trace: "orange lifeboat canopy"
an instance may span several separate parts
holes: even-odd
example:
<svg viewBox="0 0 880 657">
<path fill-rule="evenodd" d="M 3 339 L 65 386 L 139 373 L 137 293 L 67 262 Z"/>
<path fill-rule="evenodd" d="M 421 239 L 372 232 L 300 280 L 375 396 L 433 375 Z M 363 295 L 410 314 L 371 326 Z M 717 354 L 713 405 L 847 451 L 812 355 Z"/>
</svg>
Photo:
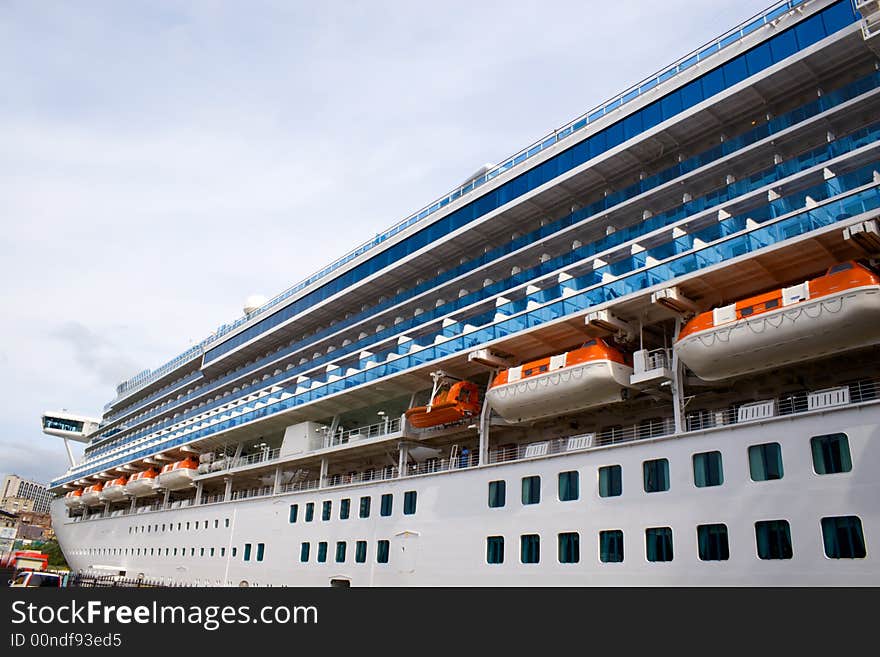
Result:
<svg viewBox="0 0 880 657">
<path fill-rule="evenodd" d="M 405 411 L 406 420 L 415 428 L 428 428 L 457 422 L 480 413 L 479 389 L 476 384 L 468 381 L 459 381 L 451 385 L 443 384 L 433 398 L 430 405 L 415 407 Z"/>
<path fill-rule="evenodd" d="M 198 469 L 198 463 L 192 457 L 188 457 L 183 460 L 167 464 L 161 469 L 161 474 L 163 474 L 181 469 Z"/>
</svg>

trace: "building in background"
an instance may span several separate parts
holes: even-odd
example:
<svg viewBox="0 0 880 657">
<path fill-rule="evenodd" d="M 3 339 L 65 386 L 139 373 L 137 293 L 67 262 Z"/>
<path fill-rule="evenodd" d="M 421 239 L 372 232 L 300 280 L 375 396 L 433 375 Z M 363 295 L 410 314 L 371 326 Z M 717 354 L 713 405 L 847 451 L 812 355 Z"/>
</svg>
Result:
<svg viewBox="0 0 880 657">
<path fill-rule="evenodd" d="M 48 513 L 49 509 L 50 495 L 46 486 L 39 483 L 21 478 L 14 474 L 10 474 L 4 478 L 2 488 L 0 488 L 0 508 L 11 513 L 18 513 L 24 511 L 32 511 L 40 513 Z"/>
</svg>

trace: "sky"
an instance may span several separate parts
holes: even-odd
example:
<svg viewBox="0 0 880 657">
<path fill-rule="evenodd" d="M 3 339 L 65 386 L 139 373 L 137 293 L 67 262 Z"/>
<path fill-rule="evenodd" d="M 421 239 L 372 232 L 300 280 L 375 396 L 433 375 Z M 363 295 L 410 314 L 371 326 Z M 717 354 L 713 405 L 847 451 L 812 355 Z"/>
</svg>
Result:
<svg viewBox="0 0 880 657">
<path fill-rule="evenodd" d="M 305 2 L 295 1 L 61 2 L 0 0 L 0 374 L 0 471 L 46 482 L 67 470 L 67 456 L 60 439 L 42 435 L 38 421 L 43 410 L 64 409 L 97 417 L 121 380 L 164 363 L 240 314 L 247 295 L 273 296 L 454 188 L 484 163 L 498 162 L 767 7 L 771 0 L 566 1 L 562 0 Z"/>
</svg>

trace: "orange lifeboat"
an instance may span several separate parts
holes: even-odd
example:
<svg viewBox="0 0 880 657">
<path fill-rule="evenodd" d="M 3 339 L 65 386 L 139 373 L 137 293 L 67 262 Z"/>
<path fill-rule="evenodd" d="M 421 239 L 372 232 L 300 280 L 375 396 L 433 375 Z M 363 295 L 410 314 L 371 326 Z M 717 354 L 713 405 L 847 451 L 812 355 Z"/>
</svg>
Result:
<svg viewBox="0 0 880 657">
<path fill-rule="evenodd" d="M 74 509 L 78 508 L 82 506 L 82 502 L 81 498 L 83 491 L 82 489 L 76 489 L 65 494 L 64 498 L 65 500 L 65 506 L 69 508 Z"/>
<path fill-rule="evenodd" d="M 793 285 L 750 297 L 697 315 L 684 326 L 674 347 L 681 361 L 700 378 L 711 381 L 764 370 L 880 343 L 880 275 L 853 261 L 832 266 L 824 275 Z"/>
<path fill-rule="evenodd" d="M 118 501 L 125 498 L 125 492 L 124 488 L 128 480 L 126 476 L 122 476 L 112 480 L 105 485 L 100 495 L 100 499 L 103 501 Z"/>
<path fill-rule="evenodd" d="M 539 359 L 500 372 L 493 381 L 487 393 L 487 403 L 503 418 L 511 422 L 523 422 L 576 411 L 623 400 L 633 371 L 630 357 L 599 337 L 586 343 L 579 349 Z"/>
<path fill-rule="evenodd" d="M 125 494 L 137 497 L 149 496 L 155 494 L 158 483 L 157 478 L 159 473 L 154 467 L 131 475 L 124 487 Z"/>
<path fill-rule="evenodd" d="M 193 457 L 187 457 L 186 459 L 165 465 L 162 469 L 158 477 L 159 486 L 171 490 L 175 490 L 190 487 L 197 473 L 198 463 Z"/>
<path fill-rule="evenodd" d="M 103 483 L 99 483 L 86 487 L 83 491 L 80 498 L 82 503 L 86 506 L 94 506 L 101 503 L 100 495 L 103 489 Z"/>
<path fill-rule="evenodd" d="M 405 413 L 408 423 L 415 428 L 428 428 L 457 422 L 472 416 L 480 412 L 479 389 L 477 385 L 468 381 L 460 381 L 453 383 L 445 379 L 435 382 L 435 387 L 430 404 L 409 409 Z"/>
</svg>

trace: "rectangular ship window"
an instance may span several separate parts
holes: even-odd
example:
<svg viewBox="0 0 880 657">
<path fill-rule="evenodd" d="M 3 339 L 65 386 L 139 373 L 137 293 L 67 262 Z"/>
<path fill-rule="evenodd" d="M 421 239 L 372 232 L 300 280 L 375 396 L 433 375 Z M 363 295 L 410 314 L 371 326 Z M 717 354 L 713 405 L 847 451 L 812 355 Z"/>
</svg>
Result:
<svg viewBox="0 0 880 657">
<path fill-rule="evenodd" d="M 599 493 L 600 497 L 607 497 L 620 496 L 622 493 L 622 469 L 620 465 L 612 465 L 599 468 Z"/>
<path fill-rule="evenodd" d="M 558 557 L 559 563 L 579 563 L 579 534 L 576 532 L 570 532 L 568 533 L 560 533 L 558 536 Z"/>
<path fill-rule="evenodd" d="M 355 561 L 358 563 L 365 563 L 367 554 L 367 542 L 363 540 L 356 541 L 356 546 Z"/>
<path fill-rule="evenodd" d="M 291 524 L 296 523 L 298 514 L 298 504 L 292 504 L 289 508 L 289 523 Z"/>
<path fill-rule="evenodd" d="M 384 517 L 390 516 L 392 514 L 393 496 L 391 493 L 381 495 L 380 510 L 380 515 Z"/>
<path fill-rule="evenodd" d="M 773 559 L 791 559 L 793 554 L 789 522 L 785 520 L 770 520 L 768 521 L 760 521 L 755 523 L 757 550 L 759 558 L 764 560 Z"/>
<path fill-rule="evenodd" d="M 350 515 L 350 499 L 347 498 L 340 500 L 340 507 L 339 518 L 342 520 L 348 519 Z"/>
<path fill-rule="evenodd" d="M 389 540 L 379 540 L 377 543 L 377 563 L 388 563 L 389 559 Z"/>
<path fill-rule="evenodd" d="M 486 558 L 488 564 L 501 564 L 504 560 L 504 536 L 491 536 L 487 538 L 487 554 Z"/>
<path fill-rule="evenodd" d="M 699 558 L 704 561 L 721 561 L 729 559 L 728 531 L 726 524 L 710 524 L 706 525 L 699 525 L 697 528 L 698 546 Z"/>
<path fill-rule="evenodd" d="M 526 564 L 535 564 L 540 562 L 540 537 L 536 534 L 521 535 L 521 563 Z"/>
<path fill-rule="evenodd" d="M 346 555 L 346 542 L 342 541 L 338 541 L 336 544 L 336 550 L 335 559 L 337 563 L 344 563 Z"/>
<path fill-rule="evenodd" d="M 558 478 L 558 496 L 560 501 L 571 501 L 579 499 L 579 475 L 577 471 L 569 471 L 559 473 Z"/>
<path fill-rule="evenodd" d="M 848 472 L 852 470 L 852 464 L 847 434 L 842 433 L 812 437 L 810 442 L 812 452 L 814 471 L 818 474 L 822 475 Z"/>
<path fill-rule="evenodd" d="M 250 561 L 252 548 L 252 544 L 248 543 L 247 542 L 244 546 L 243 560 L 246 561 L 244 562 Z"/>
<path fill-rule="evenodd" d="M 360 518 L 368 518 L 370 515 L 371 497 L 365 496 L 360 498 L 360 503 L 359 514 Z"/>
<path fill-rule="evenodd" d="M 646 493 L 661 492 L 669 490 L 669 469 L 668 460 L 664 458 L 660 459 L 651 460 L 643 462 L 644 478 L 644 489 Z"/>
<path fill-rule="evenodd" d="M 305 522 L 309 522 L 313 521 L 314 515 L 314 505 L 313 501 L 306 504 L 305 517 Z"/>
<path fill-rule="evenodd" d="M 844 516 L 840 517 L 826 517 L 821 520 L 825 554 L 829 558 L 837 559 L 846 558 L 850 559 L 857 558 L 865 558 L 866 554 L 865 541 L 860 518 L 856 516 Z"/>
<path fill-rule="evenodd" d="M 764 481 L 782 479 L 784 472 L 780 443 L 771 443 L 749 446 L 748 451 L 750 474 L 752 481 Z"/>
<path fill-rule="evenodd" d="M 657 527 L 646 529 L 646 557 L 649 562 L 664 562 L 673 560 L 673 542 L 672 531 L 670 527 Z"/>
<path fill-rule="evenodd" d="M 523 505 L 539 504 L 540 500 L 540 476 L 529 476 L 522 478 L 522 489 L 521 496 Z"/>
<path fill-rule="evenodd" d="M 327 557 L 327 553 L 328 543 L 324 541 L 318 543 L 318 547 L 317 560 L 318 562 L 322 563 L 326 562 Z"/>
<path fill-rule="evenodd" d="M 309 557 L 310 547 L 310 543 L 306 542 L 301 543 L 300 557 L 300 561 L 304 563 L 309 561 Z"/>
<path fill-rule="evenodd" d="M 416 510 L 417 498 L 417 491 L 406 491 L 404 498 L 404 507 L 403 511 L 404 515 L 411 515 L 415 514 Z"/>
<path fill-rule="evenodd" d="M 723 478 L 722 457 L 720 451 L 711 451 L 713 452 L 698 453 L 693 455 L 693 465 L 695 486 L 700 487 L 709 487 L 723 485 Z"/>
<path fill-rule="evenodd" d="M 491 508 L 497 508 L 504 507 L 506 502 L 506 482 L 503 480 L 489 482 L 488 489 L 488 506 Z"/>
<path fill-rule="evenodd" d="M 331 517 L 332 509 L 332 501 L 328 500 L 323 502 L 322 511 L 322 521 L 329 521 Z"/>
<path fill-rule="evenodd" d="M 624 557 L 623 530 L 605 530 L 599 532 L 599 545 L 600 561 L 604 563 L 616 563 L 623 562 Z"/>
</svg>

